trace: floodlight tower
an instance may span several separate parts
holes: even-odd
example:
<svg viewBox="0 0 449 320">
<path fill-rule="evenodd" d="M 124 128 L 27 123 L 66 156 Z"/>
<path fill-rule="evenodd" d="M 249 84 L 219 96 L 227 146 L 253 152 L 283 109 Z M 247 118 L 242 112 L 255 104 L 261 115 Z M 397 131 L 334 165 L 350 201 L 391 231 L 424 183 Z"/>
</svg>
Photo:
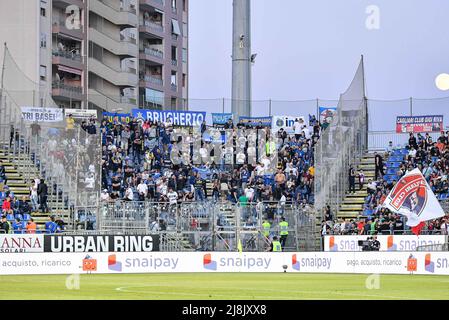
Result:
<svg viewBox="0 0 449 320">
<path fill-rule="evenodd" d="M 233 35 L 232 44 L 233 48 L 232 55 L 232 112 L 234 116 L 234 120 L 238 121 L 239 116 L 251 116 L 251 64 L 254 60 L 251 55 L 251 30 L 250 7 L 251 0 L 233 0 Z"/>
</svg>

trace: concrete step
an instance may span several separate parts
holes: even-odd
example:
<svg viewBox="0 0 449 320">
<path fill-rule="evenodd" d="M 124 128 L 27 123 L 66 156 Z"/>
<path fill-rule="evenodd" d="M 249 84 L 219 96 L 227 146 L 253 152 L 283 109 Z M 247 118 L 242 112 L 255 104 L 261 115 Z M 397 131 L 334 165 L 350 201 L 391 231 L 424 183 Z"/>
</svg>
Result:
<svg viewBox="0 0 449 320">
<path fill-rule="evenodd" d="M 354 198 L 346 198 L 343 200 L 343 204 L 364 204 L 365 200 L 365 198 L 359 197 L 361 198 L 357 198 L 353 197 Z"/>
</svg>

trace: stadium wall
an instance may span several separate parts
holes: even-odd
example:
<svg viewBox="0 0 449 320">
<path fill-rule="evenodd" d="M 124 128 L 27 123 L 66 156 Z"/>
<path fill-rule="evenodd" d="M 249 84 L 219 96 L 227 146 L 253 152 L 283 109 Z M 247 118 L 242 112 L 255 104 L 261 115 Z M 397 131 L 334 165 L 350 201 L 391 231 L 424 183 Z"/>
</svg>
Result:
<svg viewBox="0 0 449 320">
<path fill-rule="evenodd" d="M 377 235 L 377 239 L 380 243 L 380 251 L 415 251 L 419 247 L 425 246 L 440 245 L 447 243 L 447 235 L 422 235 L 418 236 L 414 235 Z M 358 241 L 365 240 L 370 236 L 364 235 L 332 235 L 330 236 L 324 236 L 324 251 L 341 251 L 345 252 L 362 251 L 360 246 L 358 245 Z"/>
<path fill-rule="evenodd" d="M 103 274 L 126 273 L 188 273 L 241 272 L 283 272 L 285 267 L 286 272 L 313 273 L 393 274 L 408 274 L 412 273 L 426 275 L 449 275 L 449 252 L 328 252 L 260 253 L 216 252 L 211 253 L 201 252 L 180 252 L 176 253 L 160 252 L 122 252 L 116 253 L 98 252 L 96 253 L 21 253 L 1 254 L 0 259 L 0 264 L 3 275 L 54 274 L 67 274 L 94 273 Z"/>
</svg>

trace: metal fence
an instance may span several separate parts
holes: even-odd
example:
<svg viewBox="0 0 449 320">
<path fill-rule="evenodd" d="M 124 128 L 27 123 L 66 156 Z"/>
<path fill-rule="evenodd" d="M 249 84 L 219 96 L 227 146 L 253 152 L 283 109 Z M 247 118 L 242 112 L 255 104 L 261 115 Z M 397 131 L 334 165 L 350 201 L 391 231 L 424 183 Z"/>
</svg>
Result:
<svg viewBox="0 0 449 320">
<path fill-rule="evenodd" d="M 282 205 L 277 202 L 260 202 L 256 204 L 239 205 L 228 202 L 187 202 L 176 204 L 153 202 L 139 202 L 118 201 L 111 203 L 103 203 L 99 206 L 93 227 L 100 232 L 115 232 L 119 233 L 136 232 L 153 232 L 161 234 L 167 250 L 236 251 L 240 241 L 244 251 L 265 251 L 269 246 L 271 237 L 280 234 L 279 222 L 283 216 L 289 224 L 288 235 L 284 248 L 285 251 L 310 251 L 316 249 L 316 217 L 312 208 L 294 203 L 287 203 Z M 269 239 L 263 235 L 262 223 L 266 220 L 270 221 L 271 225 Z"/>
<path fill-rule="evenodd" d="M 315 178 L 314 182 L 315 192 L 315 209 L 324 216 L 324 209 L 326 205 L 330 205 L 332 212 L 337 211 L 348 187 L 348 172 L 350 165 L 355 164 L 356 159 L 360 158 L 367 149 L 367 108 L 365 96 L 364 79 L 364 68 L 362 59 L 350 86 L 345 93 L 341 95 L 336 114 L 328 128 L 324 130 L 315 148 Z"/>
</svg>

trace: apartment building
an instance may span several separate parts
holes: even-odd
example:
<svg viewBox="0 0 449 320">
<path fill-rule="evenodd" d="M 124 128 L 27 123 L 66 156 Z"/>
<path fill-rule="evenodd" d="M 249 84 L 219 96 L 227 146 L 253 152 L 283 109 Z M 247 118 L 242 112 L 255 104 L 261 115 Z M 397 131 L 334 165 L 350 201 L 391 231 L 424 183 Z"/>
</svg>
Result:
<svg viewBox="0 0 449 320">
<path fill-rule="evenodd" d="M 61 108 L 85 108 L 118 112 L 128 112 L 134 108 L 186 109 L 188 95 L 188 39 L 187 35 L 188 17 L 188 0 L 1 0 L 0 7 L 0 41 L 5 42 L 18 65 L 30 79 L 39 84 L 42 96 L 31 104 L 36 106 L 45 104 L 46 91 Z"/>
</svg>

